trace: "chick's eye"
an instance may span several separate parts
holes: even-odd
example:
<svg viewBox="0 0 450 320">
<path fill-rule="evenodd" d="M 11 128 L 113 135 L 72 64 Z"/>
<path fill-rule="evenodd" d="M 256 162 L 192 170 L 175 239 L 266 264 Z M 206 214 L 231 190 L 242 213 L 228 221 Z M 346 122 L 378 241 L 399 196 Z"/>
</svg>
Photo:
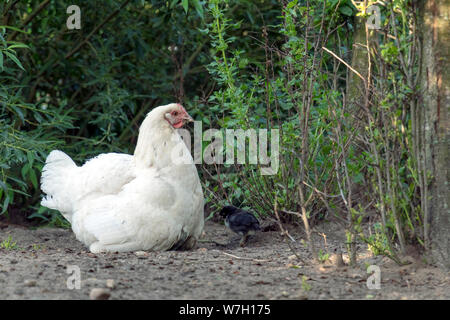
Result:
<svg viewBox="0 0 450 320">
<path fill-rule="evenodd" d="M 178 113 L 179 112 L 175 111 L 171 113 L 175 116 L 179 115 L 178 114 Z"/>
</svg>

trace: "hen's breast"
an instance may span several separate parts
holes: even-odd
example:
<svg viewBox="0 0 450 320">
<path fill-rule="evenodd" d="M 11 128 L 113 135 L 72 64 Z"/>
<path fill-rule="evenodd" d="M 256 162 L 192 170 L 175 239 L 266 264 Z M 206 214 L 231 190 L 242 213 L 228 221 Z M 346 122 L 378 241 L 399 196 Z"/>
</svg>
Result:
<svg viewBox="0 0 450 320">
<path fill-rule="evenodd" d="M 166 250 L 189 239 L 194 239 L 191 244 L 195 244 L 203 229 L 203 193 L 196 168 L 184 143 L 180 138 L 163 140 L 154 134 L 148 142 L 155 142 L 140 150 L 140 155 L 125 157 L 112 155 L 99 157 L 90 161 L 82 168 L 86 174 L 92 173 L 96 182 L 89 184 L 90 193 L 82 201 L 73 224 L 73 229 L 79 239 L 89 245 L 93 245 L 94 251 L 101 250 L 111 251 L 120 250 Z M 109 171 L 109 181 L 106 175 Z"/>
</svg>

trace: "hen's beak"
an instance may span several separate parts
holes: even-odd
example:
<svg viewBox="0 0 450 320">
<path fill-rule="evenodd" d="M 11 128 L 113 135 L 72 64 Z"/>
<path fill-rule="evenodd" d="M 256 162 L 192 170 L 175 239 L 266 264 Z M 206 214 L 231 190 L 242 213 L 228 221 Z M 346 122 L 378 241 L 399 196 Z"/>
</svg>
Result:
<svg viewBox="0 0 450 320">
<path fill-rule="evenodd" d="M 183 119 L 189 122 L 194 122 L 194 120 L 189 114 L 185 113 L 183 117 Z"/>
</svg>

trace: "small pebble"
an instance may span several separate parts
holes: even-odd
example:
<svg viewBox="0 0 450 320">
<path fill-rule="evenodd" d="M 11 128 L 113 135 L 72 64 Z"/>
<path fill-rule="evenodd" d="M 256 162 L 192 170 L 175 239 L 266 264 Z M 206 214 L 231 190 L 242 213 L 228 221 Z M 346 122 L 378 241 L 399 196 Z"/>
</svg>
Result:
<svg viewBox="0 0 450 320">
<path fill-rule="evenodd" d="M 22 289 L 18 288 L 17 288 L 14 290 L 14 294 L 19 295 L 23 295 L 24 293 L 24 291 Z"/>
<path fill-rule="evenodd" d="M 294 296 L 293 298 L 295 299 L 302 300 L 308 300 L 308 295 L 303 293 L 299 293 L 299 294 Z"/>
<path fill-rule="evenodd" d="M 144 251 L 143 251 L 136 251 L 135 254 L 136 256 L 141 257 L 146 257 L 150 255 L 146 252 Z"/>
<path fill-rule="evenodd" d="M 341 253 L 336 253 L 338 254 L 333 254 L 330 258 L 330 262 L 334 264 L 337 268 L 340 268 L 345 267 L 345 262 L 344 264 L 343 258 Z"/>
<path fill-rule="evenodd" d="M 112 279 L 107 279 L 106 282 L 106 287 L 112 289 L 114 289 L 116 285 L 114 280 Z"/>
<path fill-rule="evenodd" d="M 24 281 L 24 285 L 27 287 L 32 287 L 36 286 L 37 283 L 36 280 L 31 280 L 29 279 Z"/>
<path fill-rule="evenodd" d="M 109 299 L 110 295 L 110 293 L 107 289 L 99 288 L 93 288 L 91 291 L 89 296 L 91 300 L 105 300 Z"/>
</svg>

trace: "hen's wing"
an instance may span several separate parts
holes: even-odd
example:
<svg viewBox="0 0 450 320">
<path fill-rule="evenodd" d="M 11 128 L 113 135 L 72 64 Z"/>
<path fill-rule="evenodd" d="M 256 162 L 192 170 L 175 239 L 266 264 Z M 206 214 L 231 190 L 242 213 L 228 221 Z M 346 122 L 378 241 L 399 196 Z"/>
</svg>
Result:
<svg viewBox="0 0 450 320">
<path fill-rule="evenodd" d="M 89 160 L 83 166 L 79 168 L 74 178 L 78 182 L 76 183 L 78 199 L 80 199 L 88 195 L 91 196 L 98 196 L 102 195 L 115 194 L 119 193 L 124 186 L 132 180 L 135 176 L 133 157 L 127 154 L 111 153 L 106 153 Z"/>
<path fill-rule="evenodd" d="M 133 157 L 129 155 L 114 153 L 102 154 L 88 161 L 82 167 L 78 167 L 69 156 L 58 150 L 54 150 L 48 155 L 41 177 L 41 189 L 46 195 L 40 203 L 44 206 L 58 210 L 71 222 L 73 213 L 85 197 L 97 197 L 109 194 L 114 194 L 119 193 L 123 186 L 134 178 L 135 174 Z"/>
<path fill-rule="evenodd" d="M 92 252 L 109 251 L 157 250 L 164 250 L 169 248 L 178 241 L 182 233 L 183 223 L 182 217 L 176 214 L 182 205 L 176 198 L 176 187 L 164 179 L 155 175 L 141 175 L 125 186 L 122 191 L 115 195 L 108 195 L 90 199 L 84 202 L 83 207 L 75 213 L 72 226 L 74 231 L 79 239 L 89 245 Z"/>
</svg>

